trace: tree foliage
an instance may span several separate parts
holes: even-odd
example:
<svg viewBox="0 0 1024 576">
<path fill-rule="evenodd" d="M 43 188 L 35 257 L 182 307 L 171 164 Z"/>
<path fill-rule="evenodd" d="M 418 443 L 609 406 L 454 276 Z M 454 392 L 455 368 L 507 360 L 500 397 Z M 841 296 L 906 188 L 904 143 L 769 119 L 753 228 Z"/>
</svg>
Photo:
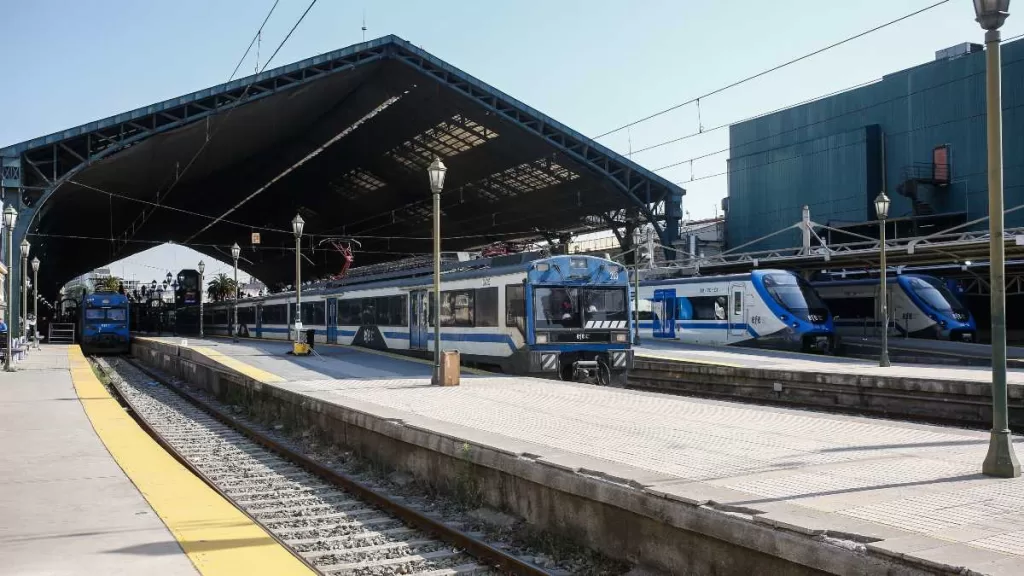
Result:
<svg viewBox="0 0 1024 576">
<path fill-rule="evenodd" d="M 224 273 L 219 273 L 208 282 L 207 289 L 207 294 L 211 301 L 223 301 L 232 298 L 235 292 L 236 286 L 235 281 Z"/>
<path fill-rule="evenodd" d="M 121 289 L 123 281 L 119 278 L 114 276 L 108 276 L 108 277 L 94 280 L 94 289 L 97 291 L 102 291 L 117 292 Z"/>
</svg>

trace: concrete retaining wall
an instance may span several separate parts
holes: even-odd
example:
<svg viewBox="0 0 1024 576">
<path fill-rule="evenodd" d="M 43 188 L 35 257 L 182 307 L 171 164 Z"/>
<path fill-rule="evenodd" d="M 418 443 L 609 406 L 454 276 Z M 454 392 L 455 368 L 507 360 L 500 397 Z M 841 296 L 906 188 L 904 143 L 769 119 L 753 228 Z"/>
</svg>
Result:
<svg viewBox="0 0 1024 576">
<path fill-rule="evenodd" d="M 854 413 L 959 425 L 969 427 L 987 428 L 991 426 L 991 384 L 985 383 L 909 378 L 882 378 L 871 376 L 756 368 L 719 366 L 671 360 L 656 360 L 637 357 L 630 378 L 630 386 L 639 389 L 730 399 L 776 403 L 782 405 L 823 408 Z M 1009 396 L 1011 429 L 1024 430 L 1024 386 L 1009 386 Z"/>
<path fill-rule="evenodd" d="M 528 454 L 508 452 L 344 406 L 323 401 L 279 386 L 254 381 L 190 349 L 138 338 L 133 344 L 133 355 L 144 362 L 178 376 L 226 401 L 247 407 L 250 414 L 267 423 L 283 424 L 288 431 L 315 434 L 322 440 L 333 442 L 389 469 L 406 471 L 439 491 L 516 514 L 535 527 L 567 537 L 616 558 L 669 574 L 734 575 L 888 574 L 894 576 L 944 573 L 904 558 L 869 550 L 848 535 L 787 525 L 757 515 L 757 511 L 723 510 L 706 500 L 698 501 L 657 493 L 629 481 L 599 475 L 571 465 L 539 460 Z"/>
</svg>

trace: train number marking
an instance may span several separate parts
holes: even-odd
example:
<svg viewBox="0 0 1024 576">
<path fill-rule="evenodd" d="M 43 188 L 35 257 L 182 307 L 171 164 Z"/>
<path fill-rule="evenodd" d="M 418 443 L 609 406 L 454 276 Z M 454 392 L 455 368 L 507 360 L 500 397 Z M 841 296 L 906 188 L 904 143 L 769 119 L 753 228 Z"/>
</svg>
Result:
<svg viewBox="0 0 1024 576">
<path fill-rule="evenodd" d="M 759 325 L 763 323 L 763 318 L 759 315 L 753 315 L 752 317 L 751 315 L 750 323 L 753 325 Z"/>
</svg>

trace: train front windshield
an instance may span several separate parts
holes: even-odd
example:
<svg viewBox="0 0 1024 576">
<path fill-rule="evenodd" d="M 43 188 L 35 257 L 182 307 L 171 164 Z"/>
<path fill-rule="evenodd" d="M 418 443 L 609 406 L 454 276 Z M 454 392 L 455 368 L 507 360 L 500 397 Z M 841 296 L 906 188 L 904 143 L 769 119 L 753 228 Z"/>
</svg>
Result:
<svg viewBox="0 0 1024 576">
<path fill-rule="evenodd" d="M 126 310 L 123 308 L 87 308 L 85 312 L 86 321 L 90 323 L 120 323 L 126 321 Z"/>
<path fill-rule="evenodd" d="M 624 321 L 628 319 L 626 292 L 625 288 L 586 288 L 556 287 L 536 287 L 534 291 L 535 326 L 539 329 L 562 328 L 583 328 L 587 322 Z"/>
<path fill-rule="evenodd" d="M 828 308 L 815 291 L 806 281 L 796 276 L 781 274 L 766 274 L 763 278 L 764 285 L 770 296 L 782 307 L 804 320 L 815 322 L 824 322 L 828 315 Z"/>
<path fill-rule="evenodd" d="M 969 317 L 969 312 L 949 290 L 936 278 L 910 278 L 908 283 L 914 294 L 939 313 L 953 317 L 960 321 L 966 321 Z"/>
</svg>

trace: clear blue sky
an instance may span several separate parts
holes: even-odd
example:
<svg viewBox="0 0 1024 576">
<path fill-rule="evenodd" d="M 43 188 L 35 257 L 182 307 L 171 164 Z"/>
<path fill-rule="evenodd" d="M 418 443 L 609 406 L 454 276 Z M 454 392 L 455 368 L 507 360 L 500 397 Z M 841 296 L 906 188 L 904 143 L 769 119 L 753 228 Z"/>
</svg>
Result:
<svg viewBox="0 0 1024 576">
<path fill-rule="evenodd" d="M 928 5 L 936 0 L 861 0 L 857 2 L 822 2 L 818 0 L 746 0 L 697 2 L 692 0 L 520 0 L 513 2 L 383 0 L 379 1 L 320 0 L 272 63 L 273 67 L 359 42 L 364 11 L 370 38 L 394 33 L 585 134 L 594 135 L 701 94 Z M 135 1 L 0 0 L 0 51 L 6 61 L 0 99 L 0 147 L 222 83 L 226 81 L 274 0 Z M 701 102 L 701 123 L 708 129 L 864 82 L 934 59 L 934 51 L 966 41 L 982 42 L 970 0 L 954 0 L 928 12 Z M 600 141 L 623 153 L 698 130 L 696 108 L 691 105 Z M 690 182 L 689 163 L 658 172 L 688 189 L 683 208 L 694 218 L 710 217 L 726 192 L 725 176 Z M 721 130 L 633 157 L 651 169 L 728 147 L 728 130 Z M 308 4 L 308 0 L 282 0 L 264 31 L 259 57 L 262 65 Z M 165 247 L 114 266 L 142 278 L 153 271 L 136 263 L 170 269 L 194 258 L 180 247 Z M 725 171 L 726 153 L 692 163 L 695 178 Z M 1007 20 L 1004 37 L 1024 32 L 1024 12 Z M 250 74 L 256 64 L 254 49 L 239 74 Z"/>
</svg>

